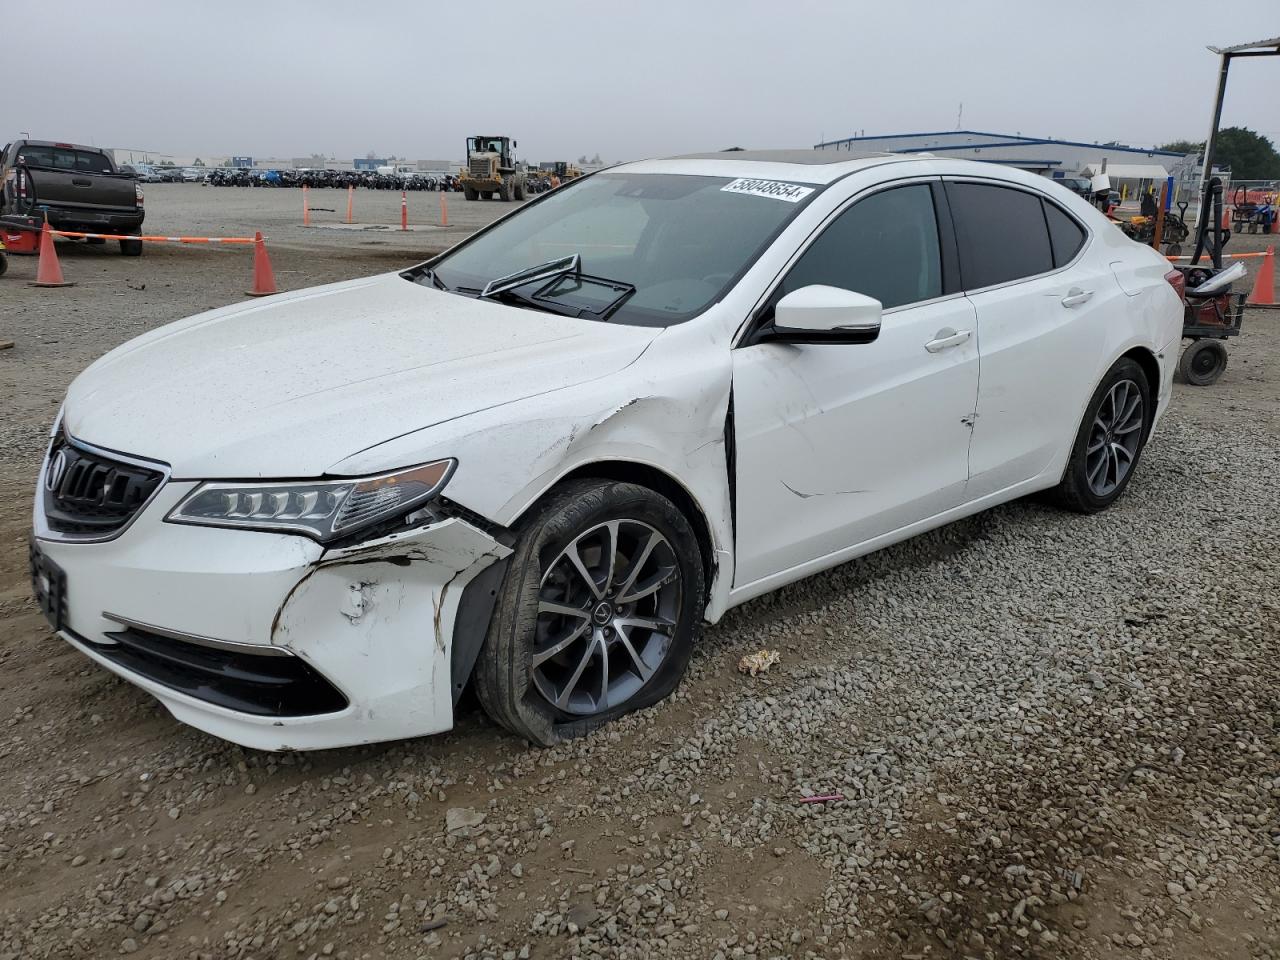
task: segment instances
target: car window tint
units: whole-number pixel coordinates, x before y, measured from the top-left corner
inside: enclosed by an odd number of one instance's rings
[[[1085,233],[1082,227],[1072,218],[1053,203],[1044,200],[1044,211],[1049,231],[1052,247],[1054,266],[1060,267],[1070,262],[1084,243]]]
[[[49,167],[53,165],[52,148],[25,146],[18,155],[19,162],[29,166],[42,167]]]
[[[78,170],[98,174],[107,174],[111,172],[110,162],[104,154],[95,152],[77,151],[76,164]]]
[[[781,294],[813,284],[839,287],[873,297],[889,308],[940,296],[942,292],[939,239],[931,189],[924,183],[885,190],[860,200],[838,217],[808,248],[783,281]]]
[[[76,151],[65,149],[54,149],[53,154],[53,166],[58,169],[74,170],[76,167]]]
[[[971,290],[1048,272],[1054,265],[1049,235],[1039,197],[1035,194],[1015,189],[977,183],[950,183],[948,192],[959,251],[962,282],[965,288]]]

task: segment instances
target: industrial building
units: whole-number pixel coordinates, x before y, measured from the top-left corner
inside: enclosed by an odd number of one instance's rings
[[[814,149],[908,153],[930,153],[938,156],[1004,164],[1056,179],[1079,176],[1089,177],[1103,172],[1104,166],[1113,188],[1133,196],[1152,185],[1158,188],[1170,176],[1174,177],[1177,195],[1188,198],[1197,192],[1200,172],[1197,156],[1115,143],[1092,143],[967,130],[851,137],[816,144]]]

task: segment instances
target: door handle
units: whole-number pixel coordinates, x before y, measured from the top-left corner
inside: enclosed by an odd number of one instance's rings
[[[938,353],[946,349],[958,346],[969,340],[973,332],[969,330],[955,331],[950,328],[945,328],[937,333],[934,339],[925,344],[925,349],[931,353]]]
[[[78,178],[72,177],[72,184],[76,186],[81,186],[85,187],[92,186],[92,181],[84,178]]]
[[[1060,301],[1063,306],[1069,308],[1087,302],[1094,295],[1092,290],[1087,291],[1077,287],[1072,287],[1064,297]]]

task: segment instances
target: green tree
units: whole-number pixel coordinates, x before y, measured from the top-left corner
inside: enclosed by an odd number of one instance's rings
[[[1215,147],[1215,162],[1230,168],[1233,180],[1266,180],[1280,178],[1280,154],[1269,139],[1247,128],[1233,127],[1220,130]]]
[[[1247,128],[1230,126],[1219,131],[1215,146],[1214,164],[1231,170],[1232,180],[1264,180],[1280,178],[1280,155],[1268,138]],[[1182,140],[1163,145],[1159,148],[1178,152],[1203,154],[1204,143]]]

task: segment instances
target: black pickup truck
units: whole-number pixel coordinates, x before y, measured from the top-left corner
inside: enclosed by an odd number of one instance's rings
[[[12,224],[23,223],[37,227],[46,217],[51,227],[64,230],[116,234],[140,234],[144,217],[143,194],[132,171],[118,169],[110,155],[99,148],[66,143],[19,139],[6,145],[0,153],[0,218]],[[142,254],[143,241],[119,240],[122,255],[133,256]]]

